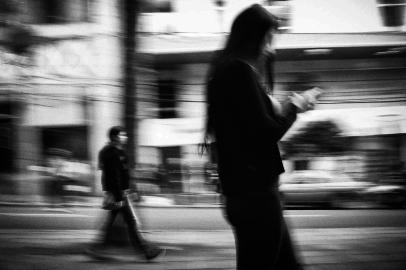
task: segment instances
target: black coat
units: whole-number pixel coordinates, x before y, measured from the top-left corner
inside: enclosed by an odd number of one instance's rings
[[[129,178],[128,159],[124,151],[111,144],[108,144],[101,149],[99,153],[99,167],[102,171],[102,179],[101,177],[103,191],[107,191],[112,193],[117,201],[122,200],[122,191],[129,188]]]
[[[217,144],[218,166],[222,192],[226,195],[246,194],[248,192],[261,192],[273,186],[275,181],[284,170],[277,143],[295,121],[297,110],[293,104],[285,104],[283,115],[276,115],[271,102],[260,82],[260,78],[255,69],[242,60],[236,59],[219,64],[211,75],[208,84],[209,111],[213,117],[214,134]]]

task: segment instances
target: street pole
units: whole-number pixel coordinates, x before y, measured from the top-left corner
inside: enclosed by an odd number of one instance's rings
[[[219,29],[220,33],[224,33],[225,32],[224,27],[224,14],[225,10],[226,0],[215,0],[214,2],[215,4],[219,19]]]
[[[119,8],[120,9],[122,33],[121,40],[122,47],[123,79],[123,105],[123,117],[124,127],[127,133],[128,139],[125,150],[127,154],[129,167],[130,170],[134,168],[136,163],[137,122],[136,113],[136,83],[135,60],[136,38],[136,29],[139,0],[121,0]],[[106,241],[108,243],[112,245],[130,245],[127,235],[127,231],[125,227],[125,223],[122,218],[118,217],[118,220],[113,225],[114,233],[110,234]],[[130,183],[130,185],[135,185],[134,183]]]
[[[128,136],[128,140],[126,150],[129,160],[130,169],[134,167],[136,163],[137,121],[136,115],[137,105],[136,94],[137,96],[136,86],[135,53],[136,47],[136,33],[139,2],[138,0],[122,0],[123,2],[121,14],[123,15],[123,35],[122,39],[123,43],[123,61],[124,93],[123,97],[124,111],[124,123]]]
[[[23,173],[32,160],[38,159],[38,156],[27,155],[26,149],[23,148],[24,143],[31,142],[33,134],[28,131],[32,130],[23,125],[23,113],[27,106],[27,101],[28,95],[24,92],[30,92],[31,79],[33,64],[33,52],[32,48],[36,43],[36,38],[31,28],[21,20],[21,10],[18,2],[13,0],[5,0],[0,2],[0,49],[10,53],[10,56],[4,58],[1,64],[1,68],[8,66],[15,70],[11,79],[17,87],[11,91],[11,95],[7,95],[7,101],[13,105],[9,116],[12,122],[11,144],[6,147],[10,147],[13,154],[11,168],[13,173]],[[35,153],[35,151],[31,151],[30,154]]]

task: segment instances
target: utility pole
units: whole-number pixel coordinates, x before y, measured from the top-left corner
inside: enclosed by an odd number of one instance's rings
[[[3,117],[8,131],[1,135],[7,139],[3,148],[8,149],[8,153],[1,152],[1,155],[4,155],[6,166],[13,173],[22,173],[32,161],[38,159],[37,151],[31,151],[28,155],[23,143],[32,141],[30,130],[27,126],[23,125],[22,114],[27,105],[27,96],[23,93],[30,91],[29,86],[31,82],[33,47],[38,44],[38,38],[31,29],[21,18],[21,4],[14,0],[3,0],[0,4],[0,46],[1,54],[5,51],[9,53],[6,57],[1,56],[1,68],[0,72],[3,72],[2,68],[8,67],[14,69],[9,78],[14,84],[18,82],[18,87],[10,91],[10,94],[4,95],[7,97],[6,102],[2,101],[2,107],[6,106],[6,113]]]
[[[122,33],[121,38],[122,52],[123,92],[124,90],[123,101],[124,106],[123,111],[123,117],[124,127],[128,135],[128,139],[125,151],[127,153],[130,170],[134,168],[136,163],[137,126],[136,111],[136,83],[135,60],[136,38],[136,29],[139,0],[121,0],[119,7],[120,9]],[[106,241],[111,244],[128,245],[129,243],[124,223],[122,221],[113,225],[114,233],[109,236]]]
[[[135,53],[136,47],[136,33],[139,4],[139,0],[121,0],[124,2],[121,6],[121,13],[123,16],[123,34],[122,38],[123,50],[122,58],[123,56],[124,98],[123,102],[124,106],[124,124],[128,135],[128,139],[126,151],[129,159],[130,168],[134,167],[136,163],[137,131],[137,121],[136,117],[137,105],[136,95],[137,97],[136,84]]]
[[[225,32],[224,25],[224,14],[225,10],[226,0],[215,0],[214,3],[215,4],[219,19],[219,29],[220,33],[224,33]]]

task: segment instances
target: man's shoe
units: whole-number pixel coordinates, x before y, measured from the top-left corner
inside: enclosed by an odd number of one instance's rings
[[[145,255],[146,259],[149,261],[153,260],[159,256],[164,256],[166,251],[165,249],[157,247],[153,247],[153,248],[148,249]]]

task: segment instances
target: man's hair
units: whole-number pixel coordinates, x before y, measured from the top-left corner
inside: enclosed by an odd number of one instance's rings
[[[119,134],[121,132],[125,130],[120,126],[114,126],[109,129],[108,136],[111,141],[115,140],[115,139]]]

